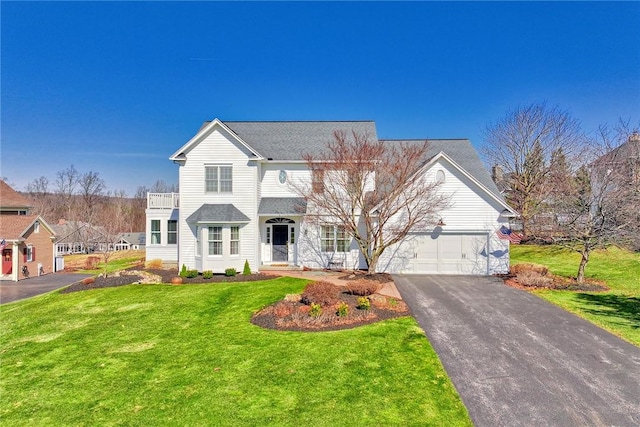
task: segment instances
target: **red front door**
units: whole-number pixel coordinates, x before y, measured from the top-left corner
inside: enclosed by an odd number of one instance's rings
[[[2,252],[2,273],[6,275],[8,275],[12,273],[12,249],[4,249]]]

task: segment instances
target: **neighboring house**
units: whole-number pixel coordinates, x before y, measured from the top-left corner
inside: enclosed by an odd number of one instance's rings
[[[119,237],[118,242],[115,244],[114,249],[115,251],[126,250],[139,250],[145,248],[145,232],[137,232],[135,233],[122,233]]]
[[[103,228],[79,221],[69,221],[62,219],[57,224],[52,226],[58,237],[55,243],[55,256],[61,256],[75,254],[84,254],[88,253],[99,252],[105,249],[107,245],[104,241],[105,232]]]
[[[53,242],[56,234],[41,216],[30,214],[30,208],[28,200],[14,190],[4,182],[0,180],[0,243],[2,258],[1,278],[16,281],[32,276],[50,273],[55,271]]]
[[[169,158],[179,165],[179,193],[148,193],[147,213],[146,260],[161,259],[166,263],[204,271],[222,272],[229,267],[241,270],[246,259],[253,271],[273,266],[321,268],[366,268],[355,243],[334,220],[318,221],[304,199],[291,188],[290,181],[315,182],[303,158],[304,153],[318,154],[332,140],[334,131],[356,132],[377,139],[375,123],[371,121],[347,122],[223,122],[217,119],[204,124],[197,134]],[[441,182],[441,190],[452,196],[451,207],[444,212],[439,223],[428,229],[416,230],[403,242],[387,250],[379,263],[379,270],[396,273],[492,274],[507,272],[509,267],[509,241],[496,234],[515,213],[506,203],[468,140],[430,140],[429,157],[419,172]],[[386,140],[384,144],[413,143],[409,141]]]

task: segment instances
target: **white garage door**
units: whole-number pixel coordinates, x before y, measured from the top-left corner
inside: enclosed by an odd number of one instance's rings
[[[486,249],[488,236],[484,234],[459,234],[443,233],[438,235],[424,234],[416,234],[413,240],[414,246],[413,273],[442,274],[473,274],[484,275],[488,274],[487,263],[487,253]]]

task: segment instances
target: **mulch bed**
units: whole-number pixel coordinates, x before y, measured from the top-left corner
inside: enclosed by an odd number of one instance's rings
[[[339,279],[344,280],[356,280],[363,279],[380,283],[392,282],[393,280],[390,274],[386,273],[379,273],[369,274],[363,271],[349,271],[344,275],[339,277]]]
[[[610,290],[610,289],[605,283],[591,279],[589,283],[578,283],[575,278],[566,278],[557,276],[553,276],[553,282],[550,284],[545,286],[525,285],[519,282],[515,276],[511,275],[502,275],[501,277],[504,281],[505,285],[515,288],[525,290],[563,290],[581,292],[602,292]]]
[[[94,283],[85,284],[80,281],[73,284],[61,290],[61,293],[67,293],[102,288],[116,287],[138,283],[142,280],[143,276],[135,273],[141,269],[132,268],[123,272],[110,274],[106,277],[100,276],[96,277]],[[183,284],[200,284],[220,282],[242,282],[275,279],[277,276],[259,273],[255,274],[245,275],[227,276],[223,274],[215,274],[211,279],[206,279],[199,275],[194,278],[183,278]],[[179,275],[178,269],[144,269],[144,272],[150,273],[161,277],[160,283],[170,284],[171,279]]]

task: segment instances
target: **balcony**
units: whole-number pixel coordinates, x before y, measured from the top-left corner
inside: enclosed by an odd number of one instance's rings
[[[174,209],[179,208],[179,193],[147,193],[147,209]]]

